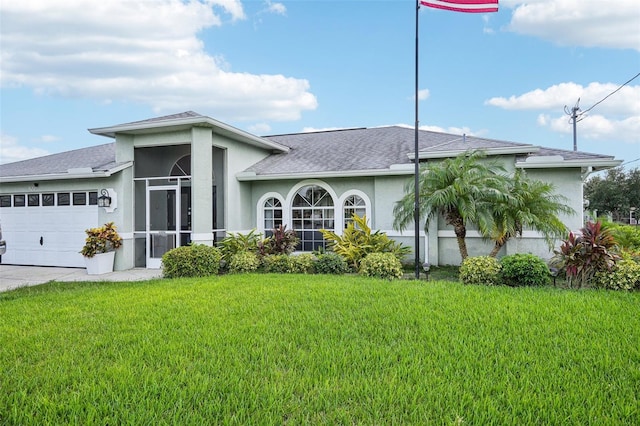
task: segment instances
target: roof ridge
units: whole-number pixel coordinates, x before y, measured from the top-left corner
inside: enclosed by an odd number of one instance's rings
[[[346,131],[359,130],[367,130],[367,127],[356,127],[352,128],[347,128],[331,129],[321,130],[306,132],[299,132],[279,134],[268,135],[260,136],[264,138],[283,136],[289,136],[298,135],[311,134],[326,133]]]
[[[133,125],[138,124],[148,123],[155,122],[173,120],[183,118],[203,117],[203,115],[190,110],[178,113],[157,117],[150,118],[131,122],[123,123],[117,126]]]

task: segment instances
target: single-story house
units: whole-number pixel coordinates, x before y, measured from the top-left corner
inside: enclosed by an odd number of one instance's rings
[[[189,110],[183,113],[106,127],[89,129],[90,133],[114,139],[109,143],[8,164],[0,165],[0,218],[8,248],[1,262],[10,264],[82,267],[84,263],[80,250],[84,243],[85,229],[114,221],[125,243],[116,255],[115,270],[137,267],[159,268],[163,254],[169,249],[190,243],[212,244],[229,232],[268,231],[281,223],[296,231],[301,240],[299,251],[311,251],[325,245],[319,229],[342,230],[353,213],[366,214],[372,228],[387,232],[391,237],[413,248],[415,231],[398,232],[393,229],[393,206],[404,194],[404,185],[414,177],[414,159],[427,163],[454,156],[471,149],[483,149],[489,156],[501,159],[508,170],[525,169],[530,177],[552,182],[560,193],[568,197],[577,215],[562,218],[570,229],[582,227],[583,181],[592,172],[617,166],[622,162],[610,156],[546,148],[535,145],[419,130],[419,152],[414,152],[415,130],[399,126],[362,128],[260,137]],[[441,219],[420,232],[420,255],[434,265],[459,264],[460,258],[453,230]],[[501,254],[527,251],[548,258],[550,250],[536,232],[525,232],[523,237],[509,242]],[[491,246],[472,231],[467,235],[470,255],[488,254]],[[98,206],[101,195],[110,197],[110,206]]]

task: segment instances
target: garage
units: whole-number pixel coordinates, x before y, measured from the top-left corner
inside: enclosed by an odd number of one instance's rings
[[[79,252],[84,244],[86,229],[98,226],[97,191],[76,191],[68,192],[0,194],[0,218],[4,238],[7,243],[7,252],[2,257],[2,264],[49,266],[84,267],[84,258]]]

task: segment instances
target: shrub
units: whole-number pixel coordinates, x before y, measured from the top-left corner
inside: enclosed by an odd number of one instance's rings
[[[497,285],[500,281],[500,272],[501,266],[499,262],[496,258],[488,256],[479,256],[477,257],[467,257],[462,263],[460,267],[459,274],[460,280],[465,284],[474,284]]]
[[[314,273],[315,256],[309,253],[301,253],[303,254],[293,256],[282,254],[265,256],[262,261],[263,263],[265,272],[276,273],[305,273],[303,274]]]
[[[630,255],[623,255],[622,260],[618,261],[611,271],[599,271],[594,276],[594,285],[597,287],[615,290],[629,290],[640,289],[640,264],[633,260]]]
[[[333,252],[327,252],[323,253],[316,254],[316,259],[314,267],[316,273],[323,274],[334,274],[338,275],[343,274],[349,271],[349,267],[343,257]]]
[[[272,230],[272,235],[258,243],[258,246],[261,256],[285,254],[287,255],[292,253],[299,242],[299,239],[293,230],[286,230],[286,225],[279,225],[278,227]]]
[[[538,286],[550,284],[551,278],[548,266],[544,260],[532,254],[527,254],[521,253],[503,257],[500,261],[501,268],[500,271],[500,278],[502,283],[511,286]]]
[[[358,270],[361,262],[369,253],[392,253],[399,261],[409,253],[411,249],[402,245],[389,238],[385,233],[380,231],[372,232],[371,228],[368,226],[366,216],[360,217],[356,214],[354,214],[351,221],[347,226],[341,236],[331,231],[325,230],[321,230],[323,236],[329,243],[329,249],[343,257],[352,268]]]
[[[270,273],[290,273],[293,267],[292,262],[291,256],[282,254],[274,254],[265,256],[262,261],[264,267],[264,271]]]
[[[217,244],[220,249],[225,262],[230,263],[233,256],[238,253],[243,252],[258,252],[258,246],[262,239],[262,235],[258,232],[252,229],[248,234],[236,233],[230,233]]]
[[[309,274],[314,272],[314,268],[316,260],[315,256],[310,253],[302,253],[298,255],[289,256],[292,264],[292,268],[291,272],[296,273]]]
[[[610,271],[619,257],[611,251],[615,245],[615,241],[610,231],[602,228],[601,222],[593,223],[588,221],[578,234],[570,233],[568,239],[562,243],[559,250],[554,251],[555,254],[551,261],[552,266],[556,267],[560,270],[565,272],[569,287],[575,286],[579,288],[587,284],[598,271]]]
[[[400,278],[403,276],[403,269],[400,260],[392,253],[386,252],[388,253],[369,253],[361,262],[359,272],[365,276],[387,279]]]
[[[217,274],[219,272],[222,255],[218,248],[199,244],[178,247],[168,251],[162,256],[162,268],[163,276],[168,278],[187,277],[203,277]]]
[[[231,273],[243,273],[256,271],[260,265],[260,261],[257,254],[251,251],[239,251],[231,256],[228,266]]]
[[[626,225],[609,222],[605,220],[601,220],[603,229],[609,230],[614,239],[616,244],[619,248],[632,251],[636,250],[640,250],[640,227],[631,225]]]

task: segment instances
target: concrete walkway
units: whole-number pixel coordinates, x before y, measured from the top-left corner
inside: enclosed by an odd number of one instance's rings
[[[38,285],[52,281],[64,282],[83,281],[142,281],[162,277],[162,271],[159,269],[148,269],[138,268],[122,271],[116,271],[109,273],[98,275],[88,275],[85,268],[71,268],[28,266],[6,265],[0,264],[0,292],[10,290],[20,287]]]

